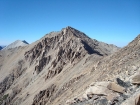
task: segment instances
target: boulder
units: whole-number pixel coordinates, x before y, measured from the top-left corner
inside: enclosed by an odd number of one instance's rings
[[[133,84],[138,84],[139,86],[140,82],[140,74],[133,76],[131,82]]]
[[[122,92],[122,91],[124,88],[116,84],[114,86],[114,84],[110,82],[104,82],[106,81],[102,82],[95,82],[91,84],[89,88],[88,88],[83,96],[87,99],[88,99],[90,95],[90,98],[94,98],[91,96],[96,95],[101,96],[105,96],[107,99],[108,100],[110,101],[119,96],[118,93],[112,91],[114,91],[115,90],[121,92]],[[117,87],[118,88],[115,87],[116,85]],[[119,89],[120,87],[120,91]]]
[[[135,105],[140,105],[140,95],[136,97],[135,101]]]
[[[125,92],[125,88],[121,86],[120,86],[117,84],[113,82],[111,82],[107,87],[107,88],[116,92],[123,93]]]
[[[131,86],[130,82],[125,82],[119,78],[116,78],[116,80],[117,84],[118,84],[123,87],[127,88]]]
[[[107,100],[111,101],[117,97],[118,97],[118,94],[110,93],[112,94],[108,94],[106,98],[107,98]]]
[[[103,95],[107,96],[106,95],[113,92],[106,87],[109,85],[109,82],[94,82],[96,83],[92,83],[90,87],[87,89],[85,93],[88,95],[91,94]]]
[[[96,105],[108,105],[109,102],[113,103],[111,104],[114,105],[119,104],[124,101],[125,100],[124,97],[120,96],[119,92],[120,94],[125,93],[125,88],[121,86],[116,83],[107,81],[108,82],[105,81],[101,82],[94,82],[88,87],[83,95],[83,97],[82,95],[80,100],[80,98],[75,98],[72,100],[68,100],[67,103],[71,103],[75,102],[77,103],[86,101],[85,102],[93,103],[90,101],[94,101],[92,102]],[[82,105],[82,104],[75,104],[78,105]],[[84,99],[84,101],[82,100],[81,99]],[[83,105],[86,105],[84,103]],[[119,102],[120,100],[120,103]]]
[[[108,100],[105,98],[103,98],[101,99],[97,101],[96,101],[94,105],[108,105]]]

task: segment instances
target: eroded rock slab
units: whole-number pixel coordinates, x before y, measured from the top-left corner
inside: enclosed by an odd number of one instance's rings
[[[139,86],[140,82],[140,74],[137,74],[139,75],[135,75],[132,79],[131,82],[134,84],[138,84]]]

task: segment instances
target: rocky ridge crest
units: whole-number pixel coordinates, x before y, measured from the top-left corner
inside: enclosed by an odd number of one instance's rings
[[[67,104],[78,105],[96,104],[105,105],[112,104],[116,105],[118,104],[129,103],[129,98],[133,97],[134,100],[139,91],[139,73],[138,75],[140,65],[139,64],[139,36],[132,42],[127,46],[121,49],[113,45],[108,44],[94,40],[90,38],[85,34],[71,27],[67,27],[58,32],[52,32],[46,35],[35,43],[31,44],[27,47],[21,47],[8,50],[0,52],[1,57],[0,61],[0,77],[4,78],[0,78],[0,93],[2,97],[0,97],[1,101],[0,102],[2,105],[6,104],[19,105],[23,105],[27,104],[32,105],[63,105]],[[3,72],[7,68],[8,73]],[[9,65],[4,65],[6,61]]]

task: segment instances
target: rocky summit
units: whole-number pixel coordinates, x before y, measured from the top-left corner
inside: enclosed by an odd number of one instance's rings
[[[86,34],[69,26],[57,32],[51,32],[47,34],[39,40],[33,43],[26,46],[16,47],[10,47],[10,49],[1,50],[0,53],[0,105],[140,105],[140,55],[140,34],[131,42],[124,48],[120,48],[114,45],[101,42],[94,39],[89,38]]]

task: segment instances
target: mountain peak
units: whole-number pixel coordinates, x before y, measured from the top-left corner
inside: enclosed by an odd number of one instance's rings
[[[65,27],[68,29],[72,28],[74,27],[69,26]]]
[[[70,26],[65,27],[67,28],[62,28],[61,32],[63,36],[64,35],[75,36],[78,38],[83,38],[81,39],[85,38],[89,38],[86,34]]]
[[[68,27],[62,28],[61,32],[65,32],[64,33],[69,30],[71,29],[75,29],[69,26],[66,26]]]
[[[24,41],[26,40],[20,41],[22,40],[16,40],[16,41],[10,44],[3,49],[7,49],[14,48],[21,46],[25,46],[28,45],[28,42]]]
[[[61,31],[66,30],[72,30],[79,31],[77,29],[70,26],[68,26],[64,28],[63,27]]]
[[[69,26],[68,26],[63,29],[75,29],[73,27]]]
[[[7,105],[10,104],[17,104],[22,105],[20,104],[38,105],[38,104],[57,105],[60,103],[64,105],[68,98],[72,97],[77,94],[79,96],[79,90],[78,89],[82,90],[86,88],[90,83],[95,81],[93,79],[99,80],[97,75],[101,75],[100,78],[103,78],[111,74],[105,75],[108,71],[110,72],[116,69],[112,68],[108,70],[107,66],[110,66],[108,62],[113,61],[109,56],[106,60],[105,57],[111,54],[116,50],[116,52],[118,48],[108,44],[100,42],[96,40],[93,40],[87,36],[82,32],[79,31],[69,26],[65,28],[58,32],[52,32],[46,35],[39,40],[29,45],[29,47],[22,48],[2,51],[0,53],[0,78],[1,81],[0,86],[1,86],[0,91],[0,96],[4,96],[6,92],[8,95],[7,99],[2,102]],[[23,45],[21,46],[28,45],[26,41],[17,40],[6,47],[9,48],[13,48]],[[102,59],[105,59],[104,61],[106,65],[102,65]],[[73,92],[78,92],[71,95],[71,88]],[[59,99],[58,103],[55,99]],[[116,66],[115,62],[112,63]],[[65,98],[63,97],[65,94]]]

